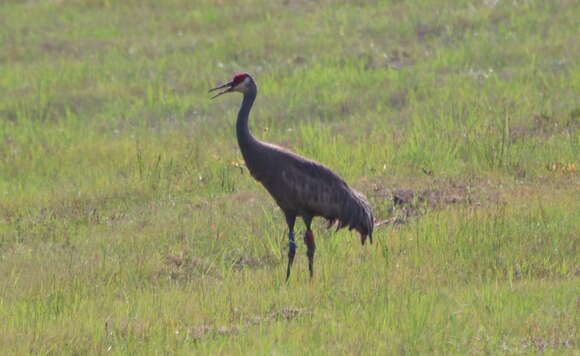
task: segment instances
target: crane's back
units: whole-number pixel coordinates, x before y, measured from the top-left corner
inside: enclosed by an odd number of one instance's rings
[[[350,188],[347,183],[331,170],[319,163],[296,154],[281,147],[256,140],[256,145],[251,150],[242,150],[247,165],[253,177],[260,181],[272,196],[283,211],[287,214],[293,214],[297,216],[322,216],[330,222],[336,223],[338,228],[347,227],[357,230],[363,235],[372,237],[374,221],[370,207],[364,195]]]

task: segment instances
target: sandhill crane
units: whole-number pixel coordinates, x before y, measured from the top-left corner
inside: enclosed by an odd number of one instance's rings
[[[364,195],[350,188],[345,181],[328,168],[321,164],[278,146],[257,140],[251,134],[248,127],[249,114],[257,94],[257,85],[249,73],[237,73],[232,80],[209,91],[225,89],[212,97],[212,99],[226,93],[239,92],[243,94],[243,99],[237,118],[236,128],[238,143],[246,164],[252,176],[266,188],[284,213],[289,230],[288,234],[289,244],[286,280],[288,281],[295,254],[296,248],[294,236],[294,228],[296,217],[302,217],[307,229],[304,237],[308,255],[310,276],[312,279],[315,248],[314,236],[311,230],[312,217],[321,216],[327,220],[329,228],[336,224],[337,230],[347,226],[358,231],[363,245],[368,235],[371,243],[374,221],[370,206]]]

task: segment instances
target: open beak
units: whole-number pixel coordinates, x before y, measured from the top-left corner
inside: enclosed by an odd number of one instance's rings
[[[224,84],[209,90],[208,92],[210,92],[218,90],[225,88],[228,88],[211,97],[211,99],[213,99],[221,95],[229,92],[232,91],[233,87],[233,81],[231,81]]]

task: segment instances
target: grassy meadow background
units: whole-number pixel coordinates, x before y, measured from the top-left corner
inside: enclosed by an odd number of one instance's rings
[[[580,354],[580,181],[577,167],[580,154],[580,3],[572,0],[375,1],[243,0],[3,0],[0,5],[0,349],[2,354],[375,354]],[[269,195],[245,170],[235,137],[235,118],[241,97],[233,94],[210,102],[207,89],[228,80],[239,70],[253,73],[260,90],[250,122],[252,133],[324,163],[369,197],[378,220],[401,216],[402,224],[377,227],[374,244],[363,248],[354,233],[326,231],[321,220],[314,225],[318,245],[315,278],[309,281],[304,245],[300,243],[291,281],[284,284],[287,245],[285,220]],[[406,188],[435,198],[403,208],[393,206],[392,191]]]

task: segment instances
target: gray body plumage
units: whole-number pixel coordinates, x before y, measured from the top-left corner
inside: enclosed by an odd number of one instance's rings
[[[350,188],[346,182],[328,168],[321,164],[296,154],[281,147],[257,140],[250,133],[248,127],[248,120],[249,112],[257,94],[257,88],[252,80],[253,91],[245,92],[236,127],[239,146],[249,171],[255,179],[261,182],[287,216],[299,216],[309,220],[318,215],[328,220],[330,226],[337,224],[337,229],[345,227],[356,230],[360,233],[362,244],[369,236],[371,243],[374,221],[370,206],[364,195]]]

